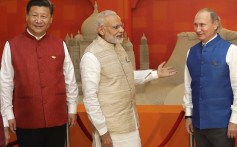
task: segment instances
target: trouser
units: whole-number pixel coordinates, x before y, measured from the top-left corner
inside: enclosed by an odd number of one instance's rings
[[[194,127],[194,136],[196,144],[196,147],[235,147],[235,139],[229,139],[227,135],[227,128],[222,128],[208,129],[204,129],[200,130],[199,128]]]
[[[66,132],[66,123],[65,125],[47,128],[31,129],[27,129],[17,128],[16,133],[19,147],[63,147],[65,146]]]

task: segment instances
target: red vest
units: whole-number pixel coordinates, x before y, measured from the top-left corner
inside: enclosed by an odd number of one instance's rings
[[[63,71],[63,67],[65,55],[63,45],[63,41],[48,35],[45,35],[41,40],[37,40],[26,32],[17,36],[9,41],[11,50],[12,63],[14,70],[14,80],[13,103],[13,109],[16,121],[17,127],[20,128],[44,128],[57,126],[65,124],[67,121],[66,91],[65,87],[65,83]]]
[[[3,125],[2,116],[0,112],[0,147],[4,146],[5,144],[5,137]]]

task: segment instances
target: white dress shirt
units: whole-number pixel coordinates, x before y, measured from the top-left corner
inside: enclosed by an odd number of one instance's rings
[[[7,41],[4,48],[2,56],[1,68],[0,73],[0,86],[1,106],[1,110],[3,117],[4,127],[8,126],[8,120],[13,119],[15,118],[13,112],[13,106],[12,104],[14,85],[13,81],[14,77],[14,69],[12,65],[11,52],[10,46],[8,41]],[[68,113],[75,114],[77,113],[77,106],[79,98],[79,94],[78,87],[75,77],[74,72],[74,68],[69,54],[65,43],[63,41],[65,56],[63,68],[64,75],[66,87],[67,103],[68,109]],[[40,40],[45,34],[41,37],[37,37],[32,34],[27,30],[29,34],[33,36],[38,40]]]
[[[105,123],[106,121],[104,116],[102,113],[99,102],[98,101],[97,95],[98,91],[98,87],[100,80],[100,76],[101,68],[100,63],[96,57],[92,54],[93,53],[88,52],[83,55],[83,56],[81,60],[80,65],[82,81],[87,81],[82,84],[83,94],[84,96],[83,101],[89,118],[92,123],[96,128],[100,135],[101,135],[105,134],[108,130]],[[150,81],[158,77],[157,71],[153,71],[151,69],[147,70],[134,71],[134,75],[135,83],[138,84],[142,84],[146,82]]]
[[[232,44],[231,44],[228,50],[226,57],[226,63],[228,64],[230,73],[230,80],[234,98],[232,106],[231,105],[232,113],[230,118],[230,122],[237,124],[237,85],[237,46]],[[192,93],[191,85],[191,81],[192,81],[187,65],[185,65],[184,76],[184,87],[185,85],[184,98],[183,97],[184,102],[185,114],[187,116],[192,116],[192,111],[193,107],[192,100],[192,96],[191,91]],[[209,42],[215,38],[217,36],[214,36]],[[187,57],[189,53],[188,51],[187,55]]]

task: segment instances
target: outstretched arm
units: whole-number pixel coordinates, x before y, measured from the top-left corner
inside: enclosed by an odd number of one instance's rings
[[[161,78],[175,75],[178,72],[172,67],[164,67],[165,63],[166,62],[162,62],[158,67],[157,70],[153,70],[149,69],[145,70],[138,70],[134,71],[134,78],[136,86],[138,84],[143,84],[152,80],[159,78]]]
[[[164,66],[166,62],[165,61],[163,62],[159,65],[157,71],[159,79],[160,78],[162,78],[172,76],[176,74],[177,72],[175,68],[174,70],[174,68],[170,66],[168,67],[164,67]]]

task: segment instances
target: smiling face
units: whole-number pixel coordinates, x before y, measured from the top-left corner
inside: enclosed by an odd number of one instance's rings
[[[123,25],[119,16],[115,15],[109,15],[105,17],[105,24],[100,27],[99,32],[102,36],[102,38],[106,40],[108,42],[113,44],[122,43],[123,39],[123,35],[124,31]]]
[[[206,11],[201,11],[197,13],[195,17],[194,24],[194,29],[197,35],[199,40],[200,40],[204,43],[208,42],[208,41],[216,35],[218,26],[218,21],[216,20],[212,20],[211,17],[210,13]]]
[[[50,9],[48,7],[40,6],[32,6],[30,9],[29,13],[26,16],[27,27],[30,32],[35,36],[40,37],[46,33],[52,22],[52,15],[50,13]]]

